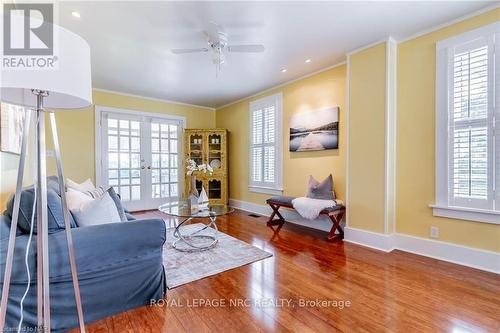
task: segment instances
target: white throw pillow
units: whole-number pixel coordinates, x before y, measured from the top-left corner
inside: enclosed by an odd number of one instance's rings
[[[86,192],[93,191],[96,189],[94,185],[90,179],[85,180],[84,182],[80,184],[75,182],[68,178],[67,180],[67,184],[66,184],[68,188],[71,188],[78,191],[86,193]]]
[[[85,206],[92,202],[94,199],[90,196],[80,191],[76,190],[72,188],[68,188],[66,194],[66,198],[68,209],[71,211],[76,211],[80,210]]]
[[[116,205],[107,191],[104,195],[98,198],[94,199],[89,203],[77,210],[71,211],[78,227],[82,227],[101,224],[121,222],[121,221]]]

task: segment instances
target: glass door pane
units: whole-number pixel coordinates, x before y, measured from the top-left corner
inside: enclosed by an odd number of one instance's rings
[[[100,178],[99,185],[112,186],[121,197],[125,207],[132,211],[154,209],[166,202],[179,199],[179,176],[183,175],[179,168],[181,147],[182,127],[182,121],[142,115],[139,111],[137,115],[127,112],[101,112],[101,154],[102,158],[99,172]]]
[[[120,117],[109,114],[106,122],[106,139],[107,147],[106,151],[107,159],[106,171],[107,184],[114,187],[115,191],[121,196],[123,202],[141,200],[141,147],[141,141],[140,120],[120,119]]]
[[[151,199],[177,198],[179,195],[179,143],[179,125],[153,118],[151,121],[151,156],[152,160],[151,167]]]

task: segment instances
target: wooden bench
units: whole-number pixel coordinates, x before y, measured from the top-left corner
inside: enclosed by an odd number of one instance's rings
[[[280,213],[279,210],[282,207],[293,209],[292,199],[296,199],[294,197],[282,196],[275,196],[266,200],[266,203],[272,208],[273,212],[267,222],[267,226],[274,230],[272,231],[278,232],[286,221]],[[341,226],[341,223],[345,214],[345,207],[342,205],[332,206],[321,211],[320,215],[325,215],[329,217],[333,224],[333,225],[327,237],[327,240],[332,240],[337,237],[343,240],[344,236],[344,232]],[[272,227],[278,226],[277,231]],[[339,234],[338,235],[334,232],[338,230]],[[277,214],[278,218],[274,219]]]

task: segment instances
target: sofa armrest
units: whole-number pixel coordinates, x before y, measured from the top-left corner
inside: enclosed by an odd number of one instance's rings
[[[96,272],[105,271],[113,267],[124,265],[135,260],[139,260],[155,258],[160,262],[162,257],[162,248],[166,238],[166,227],[164,221],[160,219],[147,219],[134,221],[105,224],[71,229],[74,246],[75,258],[77,263],[79,279],[91,278]],[[65,231],[62,231],[49,235],[50,279],[55,282],[71,279],[71,275]],[[24,283],[27,279],[24,262],[24,256],[28,235],[24,235],[16,238],[16,245],[12,277],[13,282]],[[36,240],[34,236],[31,246],[29,262],[31,272],[36,272]],[[6,246],[1,245],[0,267],[4,265]],[[1,273],[3,276],[3,266]]]
[[[146,219],[121,223],[113,223],[72,229],[75,255],[79,274],[83,274],[87,271],[91,272],[107,266],[124,264],[123,262],[146,256],[156,251],[161,257],[162,247],[166,238],[166,227],[164,221],[160,219]],[[61,253],[65,254],[59,258],[65,261],[67,260],[67,251],[61,249]],[[63,242],[56,242],[67,248],[65,235],[62,235]],[[55,253],[51,250],[51,254]]]

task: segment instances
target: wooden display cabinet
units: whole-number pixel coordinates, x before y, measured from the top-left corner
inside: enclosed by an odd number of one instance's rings
[[[200,172],[195,172],[197,190],[201,192],[201,187],[203,186],[209,198],[210,204],[227,204],[228,200],[228,172],[227,149],[227,130],[223,129],[186,129],[184,133],[184,148],[185,160],[184,164],[185,182],[185,188],[184,195],[187,199],[191,184],[191,178],[186,173],[188,163],[190,159],[194,160],[198,165],[204,163],[211,166],[214,170],[212,174]]]

